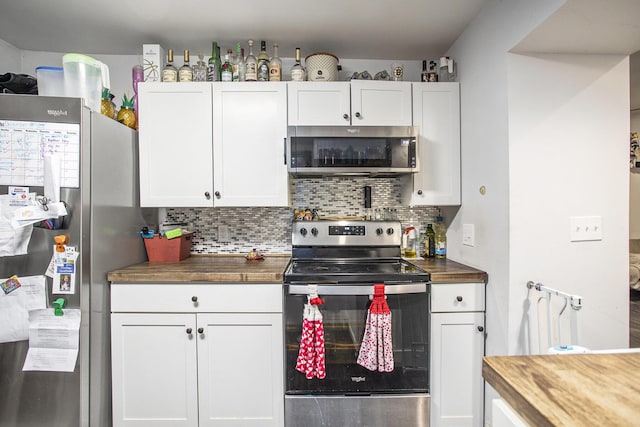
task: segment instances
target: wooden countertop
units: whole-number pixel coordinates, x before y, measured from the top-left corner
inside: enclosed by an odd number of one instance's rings
[[[640,422],[640,353],[545,355],[531,356],[488,356],[483,358],[483,377],[531,426],[539,427],[552,426],[637,426]]]
[[[107,277],[110,282],[218,282],[248,282],[279,283],[283,282],[283,274],[291,256],[286,254],[279,255],[267,254],[264,260],[258,261],[247,261],[242,255],[194,255],[180,262],[164,263],[151,263],[147,262],[109,272]],[[432,283],[487,282],[487,273],[451,260],[431,259],[425,260],[419,259],[411,262],[431,273]]]
[[[431,283],[474,282],[482,282],[486,283],[488,279],[487,273],[485,272],[449,259],[445,259],[427,258],[428,259],[410,260],[415,265],[422,268],[430,273],[431,277]]]
[[[156,283],[165,282],[248,282],[271,283],[282,283],[284,271],[290,259],[289,255],[268,255],[263,260],[255,261],[249,261],[240,255],[193,255],[186,259],[179,262],[163,263],[152,263],[146,262],[110,272],[107,277],[110,282],[152,282]]]

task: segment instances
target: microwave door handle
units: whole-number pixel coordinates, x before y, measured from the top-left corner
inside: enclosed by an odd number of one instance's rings
[[[374,295],[374,285],[358,285],[354,286],[348,285],[317,285],[317,294],[322,295],[355,296],[360,295]],[[404,294],[427,293],[427,283],[421,281],[420,283],[390,284],[385,284],[385,294]],[[309,295],[309,289],[307,285],[288,285],[288,295]]]

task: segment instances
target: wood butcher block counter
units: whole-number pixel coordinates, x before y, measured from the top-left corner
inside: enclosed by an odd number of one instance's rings
[[[517,413],[532,426],[640,426],[640,353],[614,353],[608,354],[546,355],[528,356],[488,356],[483,359],[483,377]]]
[[[143,263],[110,272],[107,277],[110,282],[127,283],[146,282],[163,283],[161,282],[186,283],[202,282],[223,283],[245,282],[264,283],[283,283],[283,273],[290,259],[290,255],[266,255],[263,260],[249,261],[240,255],[193,255],[188,258],[179,262]]]
[[[147,262],[116,270],[108,274],[108,281],[122,283],[151,282],[157,283],[168,282],[178,283],[209,282],[227,283],[240,282],[269,283],[283,283],[283,274],[290,259],[289,255],[267,254],[264,260],[256,261],[248,261],[241,255],[194,255],[180,262],[156,263]],[[487,273],[448,259],[419,259],[410,261],[430,273],[432,283],[487,282]]]
[[[440,283],[487,282],[488,277],[486,272],[473,268],[452,260],[446,259],[427,258],[427,259],[411,260],[409,261],[430,273],[431,283]]]

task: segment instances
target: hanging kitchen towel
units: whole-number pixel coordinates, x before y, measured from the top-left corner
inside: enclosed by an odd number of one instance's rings
[[[369,308],[362,342],[357,362],[360,365],[372,371],[387,372],[393,371],[394,367],[391,328],[391,313],[385,298],[383,284],[376,284],[374,287],[374,296]]]
[[[302,333],[298,357],[296,364],[296,370],[305,374],[307,379],[311,379],[315,377],[322,379],[326,376],[325,362],[324,331],[322,315],[317,305],[325,303],[322,299],[318,297],[317,292],[311,289],[308,299],[308,303],[304,305]]]

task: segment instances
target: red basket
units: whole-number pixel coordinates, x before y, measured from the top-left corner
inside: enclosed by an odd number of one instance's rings
[[[181,236],[171,239],[160,236],[155,236],[151,239],[147,238],[143,239],[144,241],[149,262],[177,262],[190,257],[190,250],[192,242],[192,237],[193,233],[186,233]]]

